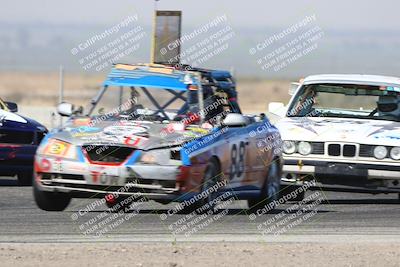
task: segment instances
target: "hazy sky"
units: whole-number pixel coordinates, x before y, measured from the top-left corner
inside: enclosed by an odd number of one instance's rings
[[[202,23],[215,16],[225,13],[229,18],[231,25],[249,27],[283,27],[306,15],[315,13],[318,18],[318,24],[325,28],[335,29],[396,30],[400,28],[399,12],[400,8],[400,1],[390,0],[371,1],[361,0],[339,0],[333,1],[329,0],[281,0],[277,1],[259,0],[234,1],[230,0],[162,0],[158,2],[159,9],[176,9],[183,10],[184,25],[191,27]],[[2,4],[0,11],[0,22],[29,22],[38,21],[54,23],[76,23],[107,24],[118,22],[121,18],[133,13],[138,14],[144,24],[150,24],[154,1],[148,0],[26,0],[5,1],[1,0]]]
[[[227,19],[226,24],[233,28],[236,36],[229,41],[229,48],[202,65],[208,67],[229,69],[234,68],[239,75],[257,75],[298,77],[315,73],[369,73],[393,75],[397,76],[400,68],[400,21],[399,17],[400,1],[390,0],[261,0],[160,0],[157,4],[159,10],[183,10],[183,33],[190,33],[195,27],[199,27],[222,15],[226,15]],[[138,22],[134,24],[142,26],[149,33],[143,40],[140,49],[123,59],[127,62],[141,62],[148,61],[150,51],[151,27],[155,0],[16,0],[12,1],[0,0],[2,4],[0,10],[0,68],[25,69],[52,69],[60,64],[82,72],[77,58],[71,55],[71,49],[91,36],[115,25],[130,16],[138,15]],[[316,14],[315,24],[325,32],[315,52],[308,54],[282,70],[276,71],[262,71],[257,62],[257,57],[251,57],[248,50],[272,34],[278,33],[309,16]],[[286,38],[282,43],[297,37],[293,35]],[[195,40],[191,43],[201,41],[204,35]],[[192,44],[184,43],[183,48],[188,48]]]

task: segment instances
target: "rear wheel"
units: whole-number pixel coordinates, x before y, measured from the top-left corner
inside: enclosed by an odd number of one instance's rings
[[[275,161],[271,163],[268,172],[268,176],[264,184],[264,185],[260,191],[260,195],[258,198],[246,200],[250,209],[259,209],[265,205],[270,203],[279,199],[280,184],[281,178],[279,167],[279,162]]]
[[[70,196],[64,193],[45,192],[45,191],[40,190],[35,182],[33,186],[33,189],[34,199],[38,207],[43,210],[48,211],[63,211],[69,204],[71,200]]]
[[[22,172],[24,173],[20,173],[17,175],[18,181],[18,185],[23,186],[28,186],[32,185],[33,176],[33,172]]]

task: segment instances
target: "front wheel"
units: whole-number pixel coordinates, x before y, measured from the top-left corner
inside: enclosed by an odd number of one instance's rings
[[[38,207],[43,210],[48,211],[63,211],[69,204],[71,200],[71,197],[64,193],[58,193],[41,191],[36,184],[36,182],[34,182],[33,191],[34,199]]]
[[[216,192],[213,191],[215,186],[220,180],[221,173],[218,162],[216,160],[212,159],[213,160],[210,160],[208,164],[204,175],[202,191],[207,193],[206,196],[201,203],[201,206],[197,213],[205,213],[209,211],[215,212],[216,204],[214,201],[216,193]]]
[[[202,188],[201,193],[202,198],[198,199],[197,201],[193,201],[191,205],[186,206],[180,211],[183,213],[190,213],[194,211],[199,214],[209,213],[210,212],[214,212],[216,204],[214,200],[216,193],[214,190],[219,190],[213,187],[220,181],[221,172],[218,161],[212,158],[207,164],[203,179],[203,183],[201,187]]]
[[[262,207],[279,199],[279,194],[281,182],[281,173],[279,168],[279,164],[276,160],[270,164],[267,177],[261,190],[260,191],[260,195],[258,198],[246,200],[250,209],[258,209]]]

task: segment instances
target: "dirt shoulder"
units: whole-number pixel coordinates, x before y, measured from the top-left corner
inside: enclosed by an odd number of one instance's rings
[[[26,243],[0,244],[0,266],[7,266],[96,266],[100,265],[113,266],[235,266],[378,266],[398,266],[400,257],[400,243],[379,243],[375,242],[363,243],[236,243],[227,242],[219,243],[202,243],[197,243],[86,243],[67,243],[63,244],[39,243]]]

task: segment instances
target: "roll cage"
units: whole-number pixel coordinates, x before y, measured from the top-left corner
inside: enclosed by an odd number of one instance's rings
[[[188,102],[188,93],[192,93],[192,99],[195,91],[196,104],[200,110],[204,110],[204,96],[210,93],[213,95],[218,92],[226,91],[227,89],[236,91],[234,81],[229,72],[223,71],[217,71],[202,69],[181,70],[171,66],[155,64],[138,64],[134,65],[128,64],[115,64],[106,79],[101,89],[98,93],[91,101],[89,110],[86,115],[90,116],[93,112],[106,91],[112,86],[121,88],[128,87],[132,90],[140,90],[154,106],[154,111],[151,115],[160,115],[163,119],[170,120],[165,110],[177,100],[185,101],[181,108],[184,110]],[[155,91],[148,88],[163,90],[169,93],[172,96],[162,104],[153,95]],[[200,122],[204,122],[204,118],[200,117]],[[120,104],[122,104],[122,97],[120,97]],[[199,116],[203,116],[201,112]]]

